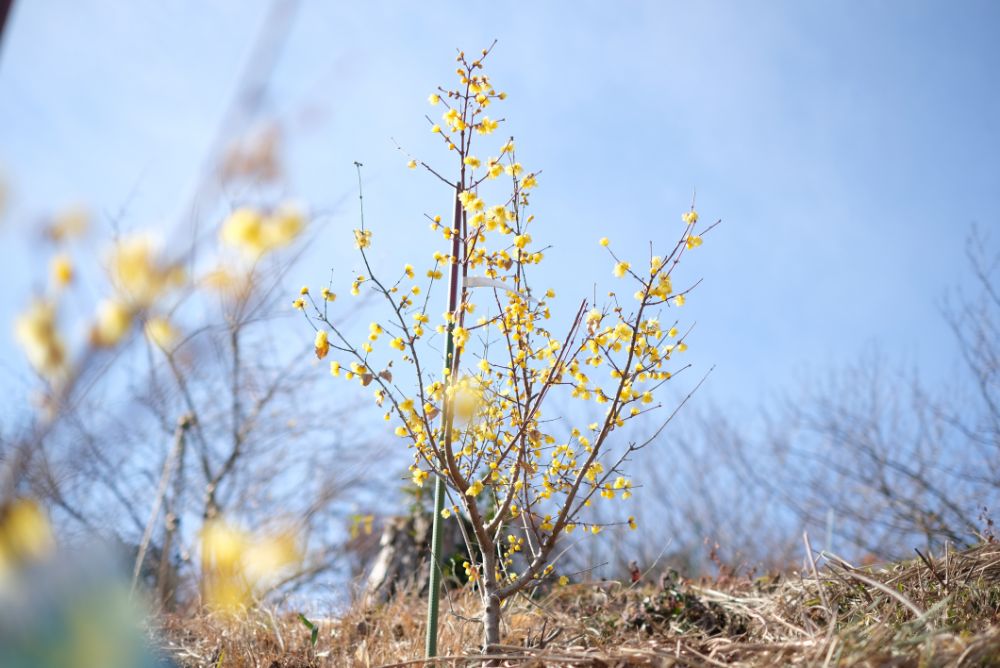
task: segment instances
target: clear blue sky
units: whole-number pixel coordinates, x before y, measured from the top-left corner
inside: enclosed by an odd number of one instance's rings
[[[456,45],[472,51],[500,39],[489,72],[510,97],[504,111],[526,167],[544,170],[533,205],[540,222],[535,238],[554,243],[547,265],[552,284],[567,303],[590,294],[593,280],[610,285],[610,264],[595,243],[605,233],[632,258],[644,257],[648,239],[671,243],[695,187],[702,216],[725,221],[691,257],[683,276],[706,279],[681,314],[698,323],[688,355],[702,368],[718,364],[705,395],[738,411],[759,396],[792,389],[806,367],[818,372],[853,358],[875,343],[937,382],[948,378],[949,336],[938,314],[942,295],[964,281],[963,239],[974,221],[1000,241],[1000,3],[990,2],[816,2],[304,3],[275,75],[265,111],[279,116],[288,129],[292,192],[307,203],[338,212],[290,283],[320,283],[330,267],[353,264],[350,231],[355,225],[353,160],[365,162],[367,214],[381,259],[397,266],[412,258],[408,234],[427,235],[421,213],[443,209],[449,194],[406,168],[390,137],[425,157],[440,158],[423,121],[428,91],[451,76]],[[16,3],[0,61],[0,163],[13,198],[0,228],[0,321],[8,323],[45,269],[27,232],[38,215],[81,201],[106,216],[123,210],[124,227],[170,226],[177,219],[268,5],[262,2],[114,2],[49,0]],[[26,376],[6,324],[0,331],[0,388],[24,388]]]

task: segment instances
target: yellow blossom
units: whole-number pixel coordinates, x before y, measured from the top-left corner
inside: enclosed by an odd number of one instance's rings
[[[390,346],[395,349],[401,351],[405,350],[405,344],[403,338],[397,337],[390,342]]]
[[[328,354],[330,346],[328,339],[328,333],[324,330],[321,329],[316,332],[314,343],[315,354],[318,359],[323,359]]]
[[[149,319],[146,323],[144,328],[146,336],[156,345],[162,349],[169,351],[173,346],[177,338],[177,333],[170,321],[166,317],[158,316]]]
[[[609,239],[606,237],[602,237],[599,241],[600,245],[605,247],[609,245]]]
[[[72,282],[74,275],[74,271],[72,263],[68,255],[61,254],[52,259],[50,267],[53,283],[58,289],[67,286]]]
[[[41,375],[52,378],[64,370],[67,362],[65,346],[56,326],[56,312],[54,304],[48,301],[36,300],[21,314],[15,320],[15,337],[27,356],[29,362]]]
[[[428,96],[428,100],[429,104],[433,105],[437,105],[440,101],[440,96],[437,94],[432,93]]]
[[[476,129],[478,133],[483,135],[492,133],[498,126],[498,122],[486,116],[484,116],[477,126]]]
[[[355,244],[357,249],[362,250],[369,247],[371,244],[371,238],[372,234],[371,230],[364,230],[354,229]]]
[[[614,267],[613,271],[613,275],[618,278],[622,277],[627,273],[630,268],[630,263],[622,261],[617,263]]]
[[[682,219],[687,225],[692,225],[697,222],[698,218],[697,212],[692,209],[689,211],[682,214]]]
[[[98,306],[97,317],[92,329],[91,337],[95,345],[104,346],[112,346],[119,342],[130,329],[132,321],[132,312],[127,306],[119,301],[111,300],[104,300]]]
[[[418,163],[414,160],[412,159],[408,161],[407,166],[407,167],[411,169],[415,169]]]
[[[477,480],[471,484],[468,488],[465,493],[467,496],[474,497],[479,495],[484,489],[484,485],[481,481]]]

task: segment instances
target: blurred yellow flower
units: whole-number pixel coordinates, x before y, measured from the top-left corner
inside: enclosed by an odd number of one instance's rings
[[[16,576],[18,567],[43,558],[54,550],[55,540],[51,527],[43,511],[35,501],[26,499],[17,499],[0,507],[0,589],[10,579]]]
[[[70,284],[74,277],[74,269],[70,257],[66,254],[60,254],[52,259],[50,266],[50,270],[53,283],[57,288],[61,288]]]
[[[51,380],[61,374],[66,369],[67,359],[65,346],[56,326],[56,313],[54,304],[46,300],[34,300],[25,311],[15,318],[15,338],[24,351],[29,362],[39,374]]]
[[[147,234],[133,234],[120,239],[111,250],[108,263],[108,272],[112,283],[119,295],[131,304],[143,308],[151,305],[168,289],[179,287],[183,283],[184,275],[182,268],[164,262],[159,256],[157,245]]]
[[[128,332],[132,323],[133,314],[129,307],[119,301],[107,299],[101,301],[98,306],[95,322],[91,330],[91,340],[95,345],[109,347],[118,343]]]
[[[145,327],[145,333],[149,340],[162,349],[168,351],[172,348],[178,336],[176,331],[168,319],[161,316],[156,316],[147,321]]]

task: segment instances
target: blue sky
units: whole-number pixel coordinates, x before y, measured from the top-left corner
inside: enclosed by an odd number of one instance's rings
[[[532,205],[539,221],[535,239],[550,243],[545,281],[568,303],[613,286],[610,263],[595,241],[607,234],[626,256],[644,258],[650,238],[665,247],[681,232],[680,217],[696,188],[702,218],[725,219],[683,267],[684,279],[705,278],[680,315],[697,325],[688,355],[700,369],[718,365],[703,395],[737,413],[752,409],[759,397],[794,390],[800,379],[857,358],[874,344],[934,382],[948,382],[955,357],[939,311],[946,290],[966,284],[963,241],[973,222],[997,237],[1000,227],[1000,61],[1000,6],[992,2],[787,2],[509,3],[303,3],[263,107],[288,129],[289,193],[333,215],[289,284],[321,283],[332,265],[346,270],[355,262],[350,231],[356,224],[354,159],[365,163],[367,220],[376,233],[376,257],[394,267],[431,248],[422,216],[445,209],[449,195],[431,180],[408,170],[390,138],[432,161],[441,157],[423,120],[428,92],[451,76],[455,46],[474,51],[499,38],[488,72],[510,96],[503,111],[526,168],[544,170]],[[9,322],[44,274],[43,259],[27,232],[39,215],[78,201],[93,208],[106,228],[119,213],[122,227],[173,229],[268,6],[262,2],[166,3],[18,2],[5,35],[0,70],[0,163],[12,198],[0,229],[4,289],[0,295],[0,321]],[[6,325],[0,333],[0,388],[24,389],[27,376]]]

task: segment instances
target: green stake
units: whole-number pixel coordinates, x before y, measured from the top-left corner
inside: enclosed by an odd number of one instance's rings
[[[437,656],[438,616],[442,569],[441,556],[441,525],[446,489],[443,477],[435,475],[434,510],[432,520],[432,529],[429,583],[429,592],[425,652],[427,659]],[[462,206],[458,196],[461,191],[461,183],[456,189],[453,221],[452,250],[453,261],[450,266],[449,283],[448,312],[454,314],[458,308],[459,288],[459,262],[462,214]],[[444,442],[442,452],[450,448],[452,441],[452,416],[446,399],[442,408],[441,419]],[[444,368],[452,370],[454,355],[454,345],[453,336],[454,322],[449,322],[447,329]],[[437,463],[443,467],[447,466],[443,459]]]

